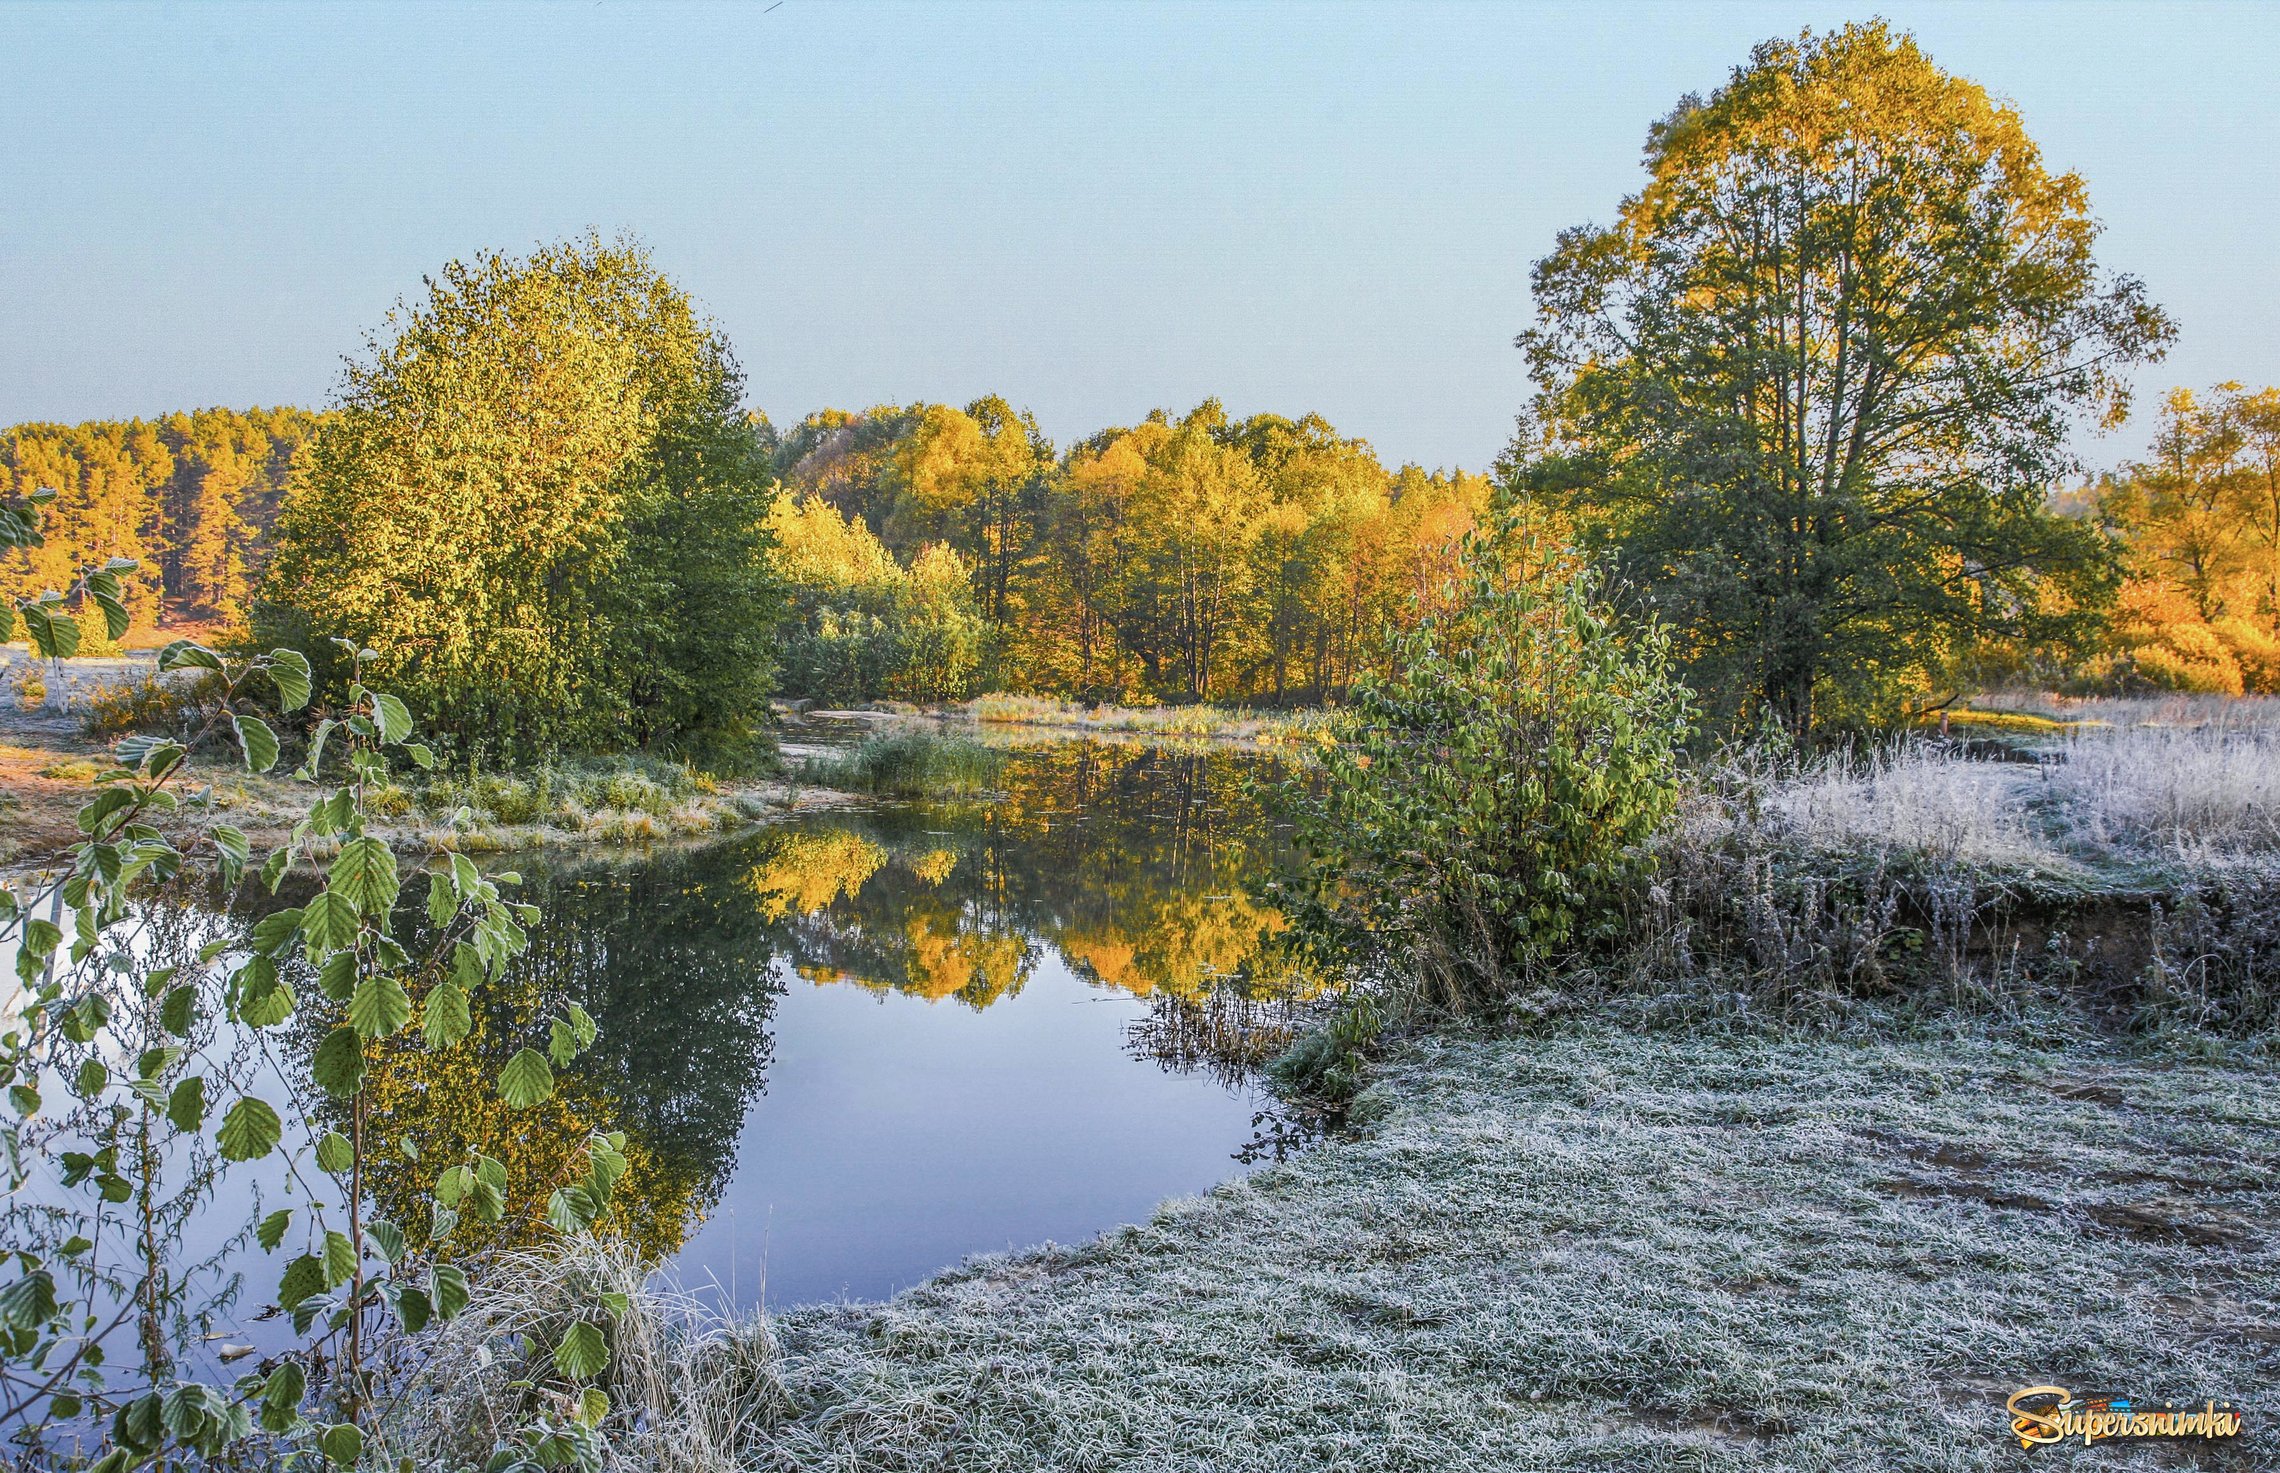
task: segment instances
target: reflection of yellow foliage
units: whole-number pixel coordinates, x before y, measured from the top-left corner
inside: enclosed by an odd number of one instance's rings
[[[496,1078],[507,1050],[486,1046],[482,1027],[458,1047],[430,1054],[407,1038],[378,1051],[368,1075],[367,1138],[377,1144],[365,1178],[382,1213],[402,1227],[415,1247],[427,1245],[429,1192],[439,1172],[480,1152],[506,1164],[509,1182],[507,1218],[495,1226],[468,1214],[449,1240],[462,1253],[484,1248],[526,1246],[550,1235],[542,1214],[549,1192],[584,1176],[588,1138],[593,1132],[624,1128],[614,1104],[568,1072],[555,1095],[529,1110],[510,1110],[497,1095]],[[603,1225],[657,1256],[676,1251],[698,1211],[699,1174],[692,1164],[672,1165],[660,1160],[639,1136],[628,1130],[624,1152],[628,1166]],[[400,1150],[406,1135],[415,1142],[421,1159],[412,1162]]]
[[[1100,984],[1144,996],[1153,990],[1153,984],[1139,969],[1137,956],[1131,944],[1112,938],[1091,936],[1071,930],[1060,937],[1060,950],[1071,966]]]
[[[887,854],[877,844],[847,829],[818,833],[797,833],[784,836],[768,859],[754,866],[745,878],[744,885],[760,898],[762,912],[769,920],[780,920],[791,914],[811,914],[844,895],[851,899],[886,862]]]
[[[1185,998],[1198,997],[1216,980],[1254,972],[1266,943],[1288,925],[1281,913],[1240,894],[1209,896],[1158,892],[1121,907],[1104,923],[1065,926],[1053,939],[1071,965],[1096,982],[1145,996],[1158,991]]]
[[[961,930],[958,916],[944,917],[914,910],[906,919],[905,932],[908,943],[908,990],[932,1000],[956,994],[979,1008],[1018,989],[1023,977],[1024,946],[1016,934],[978,934]]]
[[[908,860],[908,866],[914,875],[928,885],[938,887],[953,873],[958,861],[955,851],[937,847]]]

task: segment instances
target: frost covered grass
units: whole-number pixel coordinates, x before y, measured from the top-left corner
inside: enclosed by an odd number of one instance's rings
[[[2067,741],[2062,760],[2049,766],[2051,784],[2075,841],[2092,846],[2139,849],[2188,860],[2280,851],[2280,726],[2211,722],[2198,725],[2140,725],[2077,733]]]
[[[526,1424],[563,1408],[549,1405],[547,1351],[576,1319],[592,1316],[595,1294],[622,1296],[626,1309],[610,1322],[611,1362],[598,1384],[618,1414],[600,1444],[607,1469],[687,1473],[729,1473],[743,1467],[746,1447],[784,1406],[773,1372],[774,1351],[764,1321],[731,1322],[705,1300],[660,1285],[630,1248],[578,1236],[561,1240],[546,1250],[495,1255],[483,1265],[483,1291],[463,1314],[417,1342],[420,1363],[401,1379],[383,1410],[379,1466],[477,1467]]]
[[[1735,757],[1703,770],[1682,821],[1697,831],[1681,841],[1705,843],[1738,826],[1756,828],[1763,841],[1809,853],[1905,857],[1924,863],[2019,873],[2078,872],[2082,865],[2150,859],[2192,866],[2280,852],[2280,727],[2211,720],[2200,724],[2074,726],[2036,762],[1978,761],[1939,744],[1913,740],[1791,764]]]
[[[1739,773],[1741,784],[1754,791],[1756,812],[1785,840],[1807,849],[1843,853],[1910,854],[1930,861],[1996,867],[2031,868],[2056,862],[2057,856],[2026,812],[2037,774],[2015,765],[1975,761],[1920,742],[1879,747],[1862,756],[1836,754],[1789,769]]]
[[[733,1442],[748,1467],[791,1470],[1781,1469],[1975,1470],[2017,1466],[2002,1400],[2033,1383],[2252,1407],[2241,1446],[2189,1450],[2196,1465],[2248,1468],[2280,1461],[2280,1423],[2255,1413],[2279,1376],[2280,1080],[2262,1063],[2078,1042],[2056,1048],[1969,1031],[1905,1041],[1635,1032],[1589,1023],[1518,1041],[1426,1039],[1396,1053],[1358,1103],[1359,1131],[1090,1243],[975,1261],[887,1304],[818,1306],[775,1317],[769,1373],[739,1372],[752,1425]],[[2181,1449],[2117,1442],[2096,1454],[2101,1468],[2168,1467]]]

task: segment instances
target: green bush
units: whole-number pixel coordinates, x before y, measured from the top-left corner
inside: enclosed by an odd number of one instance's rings
[[[1652,622],[1621,627],[1602,600],[1595,574],[1510,516],[1467,542],[1453,587],[1413,628],[1392,635],[1388,674],[1363,681],[1354,692],[1355,739],[1327,752],[1318,785],[1292,788],[1309,869],[1291,899],[1301,944],[1325,961],[1373,983],[1397,983],[1429,1000],[1465,1010],[1502,998],[1511,980],[1560,963],[1619,932],[1625,903],[1652,864],[1645,844],[1677,802],[1679,749],[1689,732],[1691,697],[1669,672],[1667,636]]]

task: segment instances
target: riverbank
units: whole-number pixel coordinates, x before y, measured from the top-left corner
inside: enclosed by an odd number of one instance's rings
[[[2280,1456],[2280,1426],[2264,1403],[2280,1375],[2280,1085],[2267,1052],[2212,1058],[2086,1039],[2055,1048],[1975,1031],[1891,1041],[1646,1033],[1582,1024],[1539,1039],[1418,1041],[1391,1057],[1359,1104],[1359,1131],[1089,1244],[976,1261],[888,1304],[797,1309],[773,1321],[777,1411],[746,1451],[764,1468],[1580,1469],[1584,1468],[1979,1469],[2015,1465],[2004,1399],[2027,1385],[2251,1407],[2238,1445],[2108,1447],[2101,1466],[2267,1466]]]

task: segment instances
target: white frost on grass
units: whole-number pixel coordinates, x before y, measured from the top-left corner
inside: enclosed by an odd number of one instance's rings
[[[2070,737],[2061,761],[2050,765],[2051,784],[2075,841],[2092,846],[2143,849],[2191,859],[2280,850],[2280,728],[2211,722],[2195,726],[2135,726],[2079,731]]]
[[[2037,778],[2032,767],[1971,760],[1918,743],[1876,749],[1864,761],[1835,756],[1810,764],[1775,785],[1764,801],[1782,836],[1810,849],[1837,853],[1910,854],[1934,861],[1980,866],[2029,868],[2055,864],[2058,858],[2028,820],[2025,805]]]

